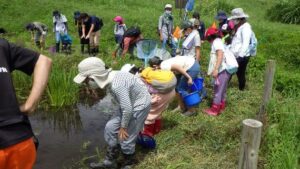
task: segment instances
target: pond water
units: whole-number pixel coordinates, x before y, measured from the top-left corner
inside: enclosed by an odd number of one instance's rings
[[[73,110],[61,110],[54,112],[38,112],[33,116],[30,119],[33,129],[39,141],[39,146],[37,156],[37,160],[34,169],[53,169],[74,168],[78,169],[80,159],[96,155],[96,148],[98,148],[99,152],[104,153],[105,151],[105,143],[103,134],[105,125],[113,113],[118,108],[111,100],[111,96],[108,95],[101,100],[90,106],[86,104],[79,103]]]

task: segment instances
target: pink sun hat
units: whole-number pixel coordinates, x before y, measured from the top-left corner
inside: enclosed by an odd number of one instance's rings
[[[118,22],[123,22],[123,18],[120,16],[116,16],[113,20],[113,21]]]

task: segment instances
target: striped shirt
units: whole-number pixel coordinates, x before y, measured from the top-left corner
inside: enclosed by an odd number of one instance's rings
[[[132,117],[134,112],[142,110],[151,105],[151,97],[145,85],[140,79],[129,73],[125,72],[117,72],[115,76],[112,81],[111,90],[112,94],[120,105],[122,113],[121,127],[126,129],[129,123],[129,122]]]

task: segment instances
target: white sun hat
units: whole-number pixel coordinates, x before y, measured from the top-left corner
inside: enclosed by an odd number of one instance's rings
[[[230,20],[241,18],[247,18],[250,16],[246,14],[245,14],[242,8],[236,8],[232,10],[231,13],[232,16],[227,19]]]
[[[80,62],[78,65],[78,70],[79,72],[75,78],[73,79],[75,83],[81,84],[87,77],[94,79],[97,84],[100,88],[104,88],[111,80],[109,74],[112,70],[111,68],[107,69],[105,68],[105,64],[100,58],[94,57],[88,57]]]

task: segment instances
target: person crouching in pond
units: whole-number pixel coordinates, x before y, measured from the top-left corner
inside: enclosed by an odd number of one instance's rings
[[[147,90],[147,89],[143,82],[137,77],[129,73],[117,71],[113,71],[112,69],[107,69],[104,62],[100,59],[96,57],[90,57],[81,61],[78,66],[79,74],[74,78],[74,82],[80,84],[84,83],[92,88],[100,88],[102,89],[107,88],[114,98],[120,105],[120,109],[116,116],[107,122],[104,133],[104,138],[108,145],[107,152],[103,161],[99,163],[91,163],[90,167],[94,169],[101,168],[117,168],[117,160],[120,147],[124,157],[124,161],[121,168],[130,168],[134,163],[134,155],[137,136],[142,129],[146,118],[149,112],[151,104],[151,97]]]
[[[205,110],[203,111],[209,115],[216,116],[220,114],[225,108],[225,105],[226,93],[228,81],[231,75],[226,69],[224,55],[225,50],[225,46],[221,38],[217,29],[213,28],[209,28],[206,33],[205,35],[206,39],[210,44],[211,42],[211,47],[210,60],[207,74],[210,75],[214,78],[214,95],[213,102],[211,108]]]
[[[182,96],[188,95],[189,91],[189,86],[193,84],[193,79],[197,78],[197,77],[200,72],[200,67],[198,61],[196,61],[194,57],[190,57],[180,56],[179,55],[172,58],[163,61],[158,57],[153,57],[153,58],[149,60],[149,64],[152,68],[172,71],[179,76],[177,76],[176,95],[179,102],[179,108],[176,108],[176,111],[181,109],[182,114],[186,116],[191,116],[196,114],[196,110],[195,107],[188,107],[184,104]]]

